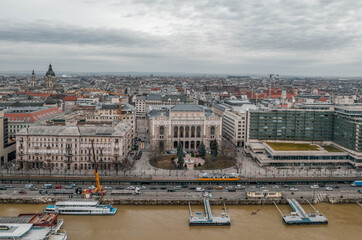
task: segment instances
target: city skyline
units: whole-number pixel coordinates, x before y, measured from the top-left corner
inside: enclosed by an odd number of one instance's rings
[[[191,1],[174,2],[166,1],[72,1],[67,0],[52,2],[40,0],[14,2],[5,0],[0,3],[1,14],[0,35],[0,71],[4,72],[46,69],[46,64],[51,63],[56,66],[57,72],[168,72],[172,73],[257,74],[278,73],[282,75],[327,76],[362,76],[362,71],[359,67],[362,63],[362,47],[360,43],[362,36],[360,11],[362,4],[355,1],[297,1],[265,1],[261,3],[252,1],[203,1],[195,3]]]

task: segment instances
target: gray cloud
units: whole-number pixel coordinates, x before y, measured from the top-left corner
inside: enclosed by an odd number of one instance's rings
[[[26,24],[14,23],[4,24],[0,25],[0,40],[6,41],[19,42],[51,43],[60,44],[80,44],[103,45],[109,45],[135,47],[150,47],[161,44],[162,40],[152,35],[127,29],[95,28],[87,28],[70,25],[51,23],[42,23],[38,21]]]
[[[356,74],[362,75],[362,70],[356,66],[362,64],[362,2],[350,0],[322,0],[318,1],[300,0],[267,0],[263,1],[245,0],[185,0],[181,1],[153,0],[95,1],[91,0],[75,1],[59,1],[52,3],[64,11],[64,18],[54,14],[50,16],[31,14],[28,19],[20,15],[4,15],[0,25],[0,43],[6,47],[0,47],[0,63],[10,58],[13,64],[20,55],[25,59],[36,59],[40,62],[47,58],[58,59],[66,71],[66,62],[76,62],[97,66],[96,61],[102,61],[99,71],[106,70],[110,71],[120,65],[134,71],[223,72],[283,72],[291,74],[313,71],[318,74],[328,74],[336,72]],[[78,4],[79,17],[66,13],[72,9],[72,4]],[[0,1],[0,10],[8,6]],[[46,8],[41,11],[46,12],[55,10]],[[75,64],[69,64],[68,68],[73,68]],[[89,22],[81,20],[89,17]]]

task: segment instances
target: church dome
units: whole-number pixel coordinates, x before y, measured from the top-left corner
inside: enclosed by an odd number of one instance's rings
[[[50,63],[48,71],[46,72],[46,76],[55,76],[55,74],[53,70],[52,71],[52,66]]]

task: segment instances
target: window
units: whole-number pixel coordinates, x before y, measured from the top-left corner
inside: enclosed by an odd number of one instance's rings
[[[160,126],[159,130],[159,134],[162,135],[164,135],[164,126]]]
[[[213,135],[215,134],[215,126],[211,126],[210,130],[210,134]]]

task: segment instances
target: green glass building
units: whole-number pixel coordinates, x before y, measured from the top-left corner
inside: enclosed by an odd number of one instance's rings
[[[324,106],[318,105],[307,105],[298,109],[281,109],[262,111],[252,111],[248,112],[248,139],[269,140],[300,141],[332,141],[345,147],[358,152],[362,152],[362,105],[336,106],[328,105]]]

